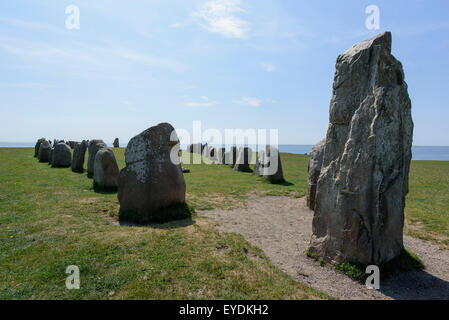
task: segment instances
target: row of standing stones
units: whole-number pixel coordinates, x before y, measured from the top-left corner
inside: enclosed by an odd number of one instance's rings
[[[365,265],[386,263],[399,256],[404,248],[403,237],[405,199],[408,192],[408,185],[413,129],[411,113],[411,105],[402,65],[391,53],[392,39],[391,33],[386,32],[355,45],[337,58],[332,97],[330,104],[329,126],[325,139],[316,144],[310,154],[308,173],[308,187],[307,204],[314,211],[313,232],[308,250],[312,254],[330,263],[352,262]]]
[[[344,261],[378,265],[396,258],[403,250],[403,234],[405,197],[408,192],[408,179],[411,157],[413,126],[411,115],[411,105],[401,63],[391,55],[391,33],[386,32],[358,44],[340,55],[337,59],[330,110],[329,126],[326,138],[314,147],[310,155],[307,203],[314,212],[313,231],[308,251],[327,262],[336,263]],[[148,129],[131,139],[125,151],[126,167],[118,173],[117,183],[121,218],[137,222],[157,222],[186,217],[185,198],[186,187],[180,162],[172,161],[173,147],[179,148],[179,138],[173,139],[174,128],[169,123],[162,123]],[[209,158],[223,164],[232,164],[236,171],[248,171],[252,152],[250,148],[232,148],[228,153],[222,148],[217,150],[201,144],[193,144],[186,150],[195,153],[207,153]],[[94,177],[101,176],[101,171],[117,173],[119,168],[105,169],[116,160],[101,140],[93,140],[88,144],[89,154],[88,173]],[[270,168],[270,162],[276,159],[279,165],[276,174],[270,173],[274,181],[283,177],[278,149],[268,145],[266,151],[258,153],[254,172],[266,176],[266,168]],[[59,159],[59,154],[65,146],[53,149],[53,159]],[[42,141],[42,158],[51,148]],[[82,143],[74,148],[80,148],[79,153],[84,154],[86,147]]]
[[[57,140],[53,141],[53,148],[51,142],[42,137],[37,142],[35,146],[35,156],[41,162],[47,162],[53,167],[60,167],[62,168],[71,167],[72,171],[82,173],[84,172],[84,164],[85,154],[87,150],[89,151],[88,158],[88,177],[94,179],[94,187],[99,190],[110,191],[116,190],[118,185],[118,177],[119,169],[114,154],[102,140],[94,140],[88,141],[84,140],[81,142],[70,141],[66,142]],[[114,142],[114,147],[119,147],[118,137]],[[73,157],[70,149],[74,149]]]
[[[263,177],[272,183],[280,183],[284,182],[283,172],[281,162],[280,154],[277,148],[271,145],[266,145],[265,150],[261,150],[256,155],[250,147],[242,147],[238,149],[236,146],[232,146],[229,151],[226,152],[226,148],[222,147],[217,149],[206,144],[196,143],[188,146],[187,151],[191,153],[203,155],[203,159],[207,159],[213,163],[223,165],[231,165],[234,171],[247,172],[251,172],[250,165],[251,163],[255,163],[253,173]]]

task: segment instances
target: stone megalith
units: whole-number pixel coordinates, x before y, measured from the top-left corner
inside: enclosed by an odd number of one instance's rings
[[[280,156],[278,149],[274,146],[270,145],[266,145],[265,149],[258,152],[255,163],[253,172],[254,174],[262,176],[272,183],[280,183],[284,181],[283,172]]]
[[[179,140],[173,127],[167,123],[162,123],[144,131],[130,140],[125,151],[125,157],[126,167],[120,171],[118,183],[118,198],[120,205],[120,219],[129,220],[140,223],[157,222],[186,218],[188,214],[184,211],[186,186],[179,157]]]
[[[117,190],[118,184],[119,169],[117,163],[115,156],[112,150],[108,148],[101,148],[96,154],[94,162],[94,186],[95,190],[113,191]]]
[[[84,140],[80,143],[77,143],[75,146],[72,159],[71,168],[73,172],[77,172],[82,173],[84,172],[84,167],[85,155],[88,145],[86,140]]]
[[[65,143],[60,142],[55,146],[53,151],[52,153],[52,157],[51,164],[52,162],[52,167],[70,167],[71,165],[71,151],[70,146]]]
[[[403,248],[403,234],[405,197],[408,192],[408,179],[411,156],[413,125],[411,114],[411,103],[401,63],[391,55],[391,33],[387,32],[360,43],[340,55],[337,60],[330,110],[330,122],[326,138],[321,172],[317,183],[313,224],[313,232],[308,252],[321,257],[328,262],[338,262],[345,261],[379,265],[398,256]]]
[[[283,172],[280,155],[280,153],[276,147],[272,145],[267,145],[265,150],[264,157],[261,168],[261,175],[271,183],[280,183],[284,181]]]
[[[119,138],[115,138],[114,142],[113,143],[113,147],[115,148],[119,148],[120,144],[119,143]]]
[[[48,162],[50,157],[50,152],[52,148],[50,144],[46,139],[39,144],[38,158],[39,162]]]
[[[38,156],[40,145],[43,142],[47,140],[45,138],[41,138],[39,139],[38,139],[35,145],[35,148],[34,157],[38,157]]]
[[[226,150],[223,146],[222,148],[218,148],[217,152],[217,156],[218,164],[224,165],[225,163],[226,165]]]
[[[98,139],[94,139],[89,142],[88,147],[88,162],[87,166],[88,172],[88,178],[92,178],[94,174],[94,163],[96,154],[100,149],[107,148],[107,146],[104,142],[103,140]]]
[[[238,153],[236,162],[233,170],[238,171],[244,172],[248,172],[251,171],[250,168],[250,164],[252,157],[252,152],[251,148],[247,147],[241,147]]]
[[[49,158],[48,162],[50,166],[51,164],[52,166],[53,156],[54,147],[52,147],[49,153]]]
[[[308,164],[308,168],[307,191],[307,206],[313,211],[315,207],[315,202],[317,182],[321,171],[322,164],[324,152],[324,148],[326,140],[324,139],[315,145],[310,153],[310,156]]]

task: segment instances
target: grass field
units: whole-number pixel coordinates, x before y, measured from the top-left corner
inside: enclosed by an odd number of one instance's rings
[[[295,281],[274,267],[261,250],[252,246],[240,235],[219,233],[209,220],[194,216],[192,221],[182,221],[169,224],[138,227],[119,226],[112,223],[118,212],[117,194],[97,193],[93,190],[92,181],[84,174],[72,173],[70,169],[52,169],[45,163],[40,163],[34,158],[32,149],[0,149],[0,299],[200,299],[320,299],[326,296]],[[241,204],[244,194],[254,188],[261,192],[296,192],[294,186],[273,186],[263,183],[251,175],[235,173],[228,167],[215,167],[191,166],[192,174],[186,175],[189,203],[202,208],[211,207],[221,199],[229,199],[228,205]],[[66,267],[70,265],[79,265],[81,276],[81,290],[67,290],[65,286]],[[116,154],[120,167],[124,166],[123,149],[117,149]],[[292,173],[290,179],[298,183],[304,179],[304,173],[298,174]],[[201,200],[210,194],[215,200]],[[301,166],[305,164],[306,158],[300,160]],[[214,185],[212,194],[206,191]],[[239,191],[229,195],[225,194],[234,190]],[[220,175],[214,179],[214,170]],[[304,193],[302,186],[299,193]]]
[[[197,216],[192,220],[160,225],[131,227],[114,224],[119,208],[116,193],[98,193],[93,190],[92,181],[84,174],[72,173],[70,169],[55,169],[33,158],[33,149],[0,149],[0,299],[173,299],[316,299],[328,297],[295,281],[274,267],[261,250],[251,246],[242,236],[217,232],[211,221]],[[298,197],[305,195],[308,157],[303,155],[281,154],[286,183],[275,186],[250,173],[234,172],[229,166],[183,165],[191,169],[191,173],[185,175],[187,187],[187,201],[197,209],[245,207],[245,199],[251,193],[266,195],[286,195]],[[410,189],[406,211],[407,231],[414,236],[433,241],[449,248],[449,162],[412,162]],[[65,286],[65,268],[69,265],[78,265],[81,272],[81,290],[67,290]],[[120,168],[124,168],[124,149],[114,149]]]

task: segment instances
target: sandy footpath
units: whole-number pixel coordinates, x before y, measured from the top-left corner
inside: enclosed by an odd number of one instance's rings
[[[319,263],[304,256],[310,239],[313,212],[306,207],[305,198],[298,199],[287,197],[259,197],[253,196],[249,199],[247,209],[201,211],[197,214],[216,220],[220,231],[229,232],[235,232],[241,234],[252,244],[262,249],[277,267],[301,282],[341,299],[449,299],[449,250],[441,250],[433,244],[407,236],[404,239],[405,247],[419,256],[426,266],[425,271],[410,272],[401,274],[381,282],[381,291],[369,290],[364,286],[335,271],[329,266],[321,267]]]

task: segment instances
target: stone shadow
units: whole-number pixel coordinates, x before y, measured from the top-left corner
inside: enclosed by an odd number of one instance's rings
[[[412,271],[399,273],[392,275],[388,278],[380,281],[380,292],[394,299],[401,300],[449,300],[449,282],[430,274],[424,270],[418,270],[416,271]]]

